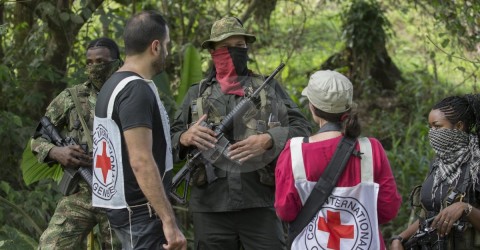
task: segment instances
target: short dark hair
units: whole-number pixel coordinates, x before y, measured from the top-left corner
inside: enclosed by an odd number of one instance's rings
[[[99,47],[103,47],[107,48],[110,52],[110,55],[112,59],[120,59],[120,54],[118,46],[112,39],[104,37],[93,40],[89,43],[87,47],[87,50],[91,48]]]
[[[123,34],[125,46],[125,51],[126,55],[133,55],[138,54],[144,52],[147,47],[155,40],[163,41],[166,37],[167,29],[166,31],[167,24],[164,18],[159,12],[150,10],[141,12],[133,16],[127,23]]]

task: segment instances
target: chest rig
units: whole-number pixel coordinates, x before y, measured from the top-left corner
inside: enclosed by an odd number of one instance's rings
[[[205,114],[207,114],[207,123],[214,127],[218,125],[223,119],[243,98],[232,95],[227,95],[221,92],[220,86],[213,81],[202,81],[199,85],[198,97],[192,101],[191,108],[191,114],[192,124]],[[250,136],[265,133],[269,127],[268,124],[269,117],[272,112],[272,107],[271,98],[267,98],[267,87],[260,91],[259,96],[254,102],[255,106],[250,108],[243,116],[238,118],[235,122],[234,127],[231,132],[225,135],[231,142],[243,140]],[[246,81],[244,89],[246,98],[250,95],[262,84],[264,79],[259,77],[251,77]]]
[[[94,116],[94,112],[96,99],[96,95],[95,90],[89,87],[91,85],[82,84],[67,89],[71,96],[74,105],[73,106],[69,113],[68,119],[68,124],[66,136],[74,138],[85,148],[85,145],[88,145],[88,151],[92,151],[92,132]]]

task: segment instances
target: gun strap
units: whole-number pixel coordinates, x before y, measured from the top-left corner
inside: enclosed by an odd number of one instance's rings
[[[70,93],[74,102],[75,107],[77,111],[77,113],[83,128],[87,136],[85,136],[87,140],[87,142],[89,149],[93,149],[93,141],[91,132],[88,127],[85,121],[84,116],[84,111],[81,106],[79,101],[76,88],[75,87],[73,88],[69,88],[68,90]]]
[[[465,194],[468,186],[469,186],[470,176],[470,168],[469,164],[466,164],[463,174],[463,179],[462,183],[458,184],[456,188],[456,190],[460,193],[461,193]]]
[[[452,192],[452,195],[448,195],[446,198],[446,202],[448,206],[455,202],[456,199],[458,194],[462,195],[466,195],[466,191],[468,186],[469,186],[470,176],[470,167],[467,163],[464,168],[464,169],[460,175],[460,180],[457,184],[455,188]]]
[[[297,216],[297,217],[290,225],[288,237],[288,246],[290,248],[294,240],[302,230],[306,227],[313,217],[319,211],[334,188],[340,176],[343,172],[348,161],[354,150],[356,143],[356,139],[354,138],[343,137],[338,146],[332,158],[328,164],[325,170],[311,192],[304,205]]]

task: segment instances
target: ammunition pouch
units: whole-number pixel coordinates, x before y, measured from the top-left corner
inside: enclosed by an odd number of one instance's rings
[[[194,169],[190,175],[190,186],[195,186],[200,187],[206,185],[207,183],[209,184],[220,178],[222,178],[226,177],[226,172],[220,169],[208,164],[206,165],[202,164],[200,165]]]
[[[206,184],[207,182],[206,171],[204,165],[197,167],[190,173],[190,186],[202,186]]]
[[[258,175],[259,173],[259,177],[260,183],[261,183],[267,186],[275,186],[275,181],[274,164],[269,164],[271,165],[268,165],[263,168],[257,170]]]

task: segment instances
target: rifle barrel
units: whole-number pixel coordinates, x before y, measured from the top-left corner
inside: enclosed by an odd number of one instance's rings
[[[244,99],[234,107],[235,108],[231,111],[229,113],[222,121],[215,131],[217,135],[218,134],[223,133],[230,129],[235,117],[246,112],[250,107],[250,105],[253,105],[252,100],[252,99],[257,97],[262,89],[277,75],[280,70],[284,68],[285,64],[281,63],[274,71],[249,97]]]

